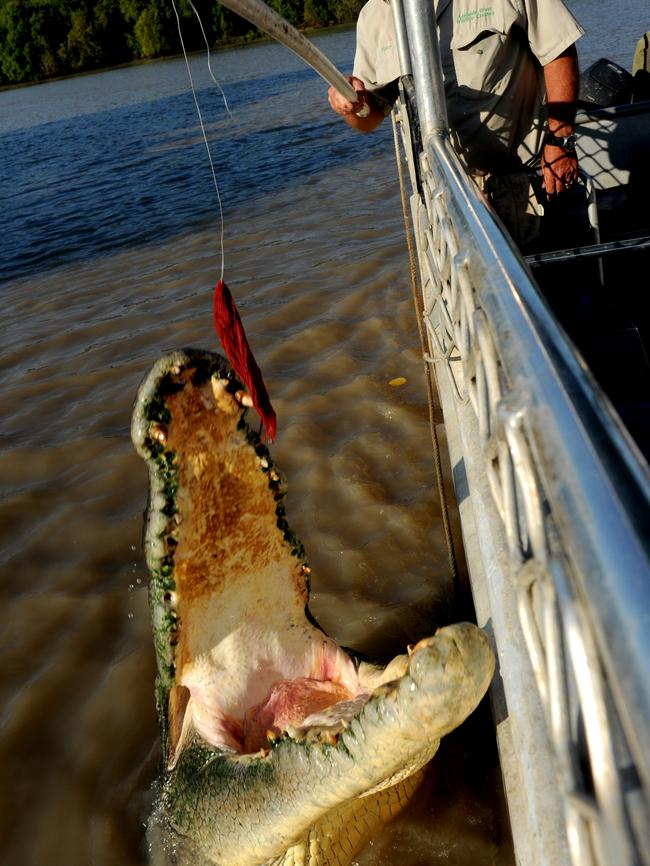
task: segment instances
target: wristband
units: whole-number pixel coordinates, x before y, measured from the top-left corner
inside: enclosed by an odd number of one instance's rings
[[[545,144],[550,144],[560,148],[568,152],[575,152],[576,148],[576,135],[572,134],[567,136],[561,136],[557,137],[547,132],[544,141]]]

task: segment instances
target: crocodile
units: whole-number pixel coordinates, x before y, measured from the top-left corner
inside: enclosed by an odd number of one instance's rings
[[[144,548],[150,574],[149,593],[157,665],[156,700],[161,734],[163,763],[155,819],[170,861],[221,866],[346,866],[378,827],[400,811],[414,793],[441,737],[459,725],[477,706],[494,675],[494,654],[486,634],[471,622],[445,626],[381,667],[359,659],[323,632],[308,608],[310,572],[303,547],[288,525],[285,508],[286,485],[265,444],[246,422],[248,398],[226,360],[214,353],[183,349],[158,360],[140,387],[133,412],[132,439],[149,470],[149,500],[145,519]]]

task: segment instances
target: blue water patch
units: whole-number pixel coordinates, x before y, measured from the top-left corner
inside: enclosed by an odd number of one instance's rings
[[[134,246],[154,242],[204,226],[215,219],[215,199],[207,156],[190,90],[184,93],[34,126],[0,136],[3,158],[0,168],[0,184],[4,192],[0,228],[0,280],[7,280]],[[224,204],[235,206],[325,172],[331,172],[335,183],[335,167],[367,158],[375,149],[386,150],[388,129],[367,137],[354,133],[327,107],[324,84],[308,69],[229,84],[226,93],[235,118],[227,118],[218,89],[202,90],[199,95]],[[295,106],[309,105],[308,121]]]

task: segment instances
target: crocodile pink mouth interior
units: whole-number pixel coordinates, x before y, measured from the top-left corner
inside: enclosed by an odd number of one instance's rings
[[[360,699],[362,703],[368,696],[360,681],[354,662],[335,642],[325,636],[304,620],[299,633],[297,628],[292,631],[292,641],[285,640],[283,649],[267,635],[256,634],[258,643],[266,644],[266,652],[230,653],[228,645],[215,648],[210,658],[188,663],[182,675],[182,685],[187,688],[193,726],[207,742],[244,754],[256,752],[269,746],[269,739],[276,738],[286,731],[307,724],[327,724],[350,713],[350,702]]]
[[[266,699],[250,709],[245,714],[242,733],[243,749],[245,753],[257,751],[268,744],[269,734],[278,736],[289,727],[299,726],[310,716],[338,703],[350,700],[356,696],[341,684],[330,681],[321,681],[308,678],[299,678],[292,680],[280,680],[273,685]]]

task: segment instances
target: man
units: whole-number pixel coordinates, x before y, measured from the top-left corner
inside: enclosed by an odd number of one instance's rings
[[[540,156],[545,194],[555,196],[573,184],[579,175],[573,137],[575,108],[579,85],[577,55],[574,43],[584,32],[560,0],[492,0],[491,5],[481,5],[475,0],[434,0],[450,129],[455,149],[481,188],[485,190],[517,242],[525,246],[538,231],[539,219],[523,219],[521,209],[541,212],[529,195],[526,171]],[[392,15],[388,0],[369,0],[360,13],[357,28],[357,45],[352,84],[359,93],[359,100],[352,104],[331,87],[328,96],[331,107],[353,128],[368,133],[382,123],[397,95],[397,79],[400,73]],[[356,114],[364,103],[370,108],[366,117]],[[524,199],[513,209],[508,202],[514,197]]]

